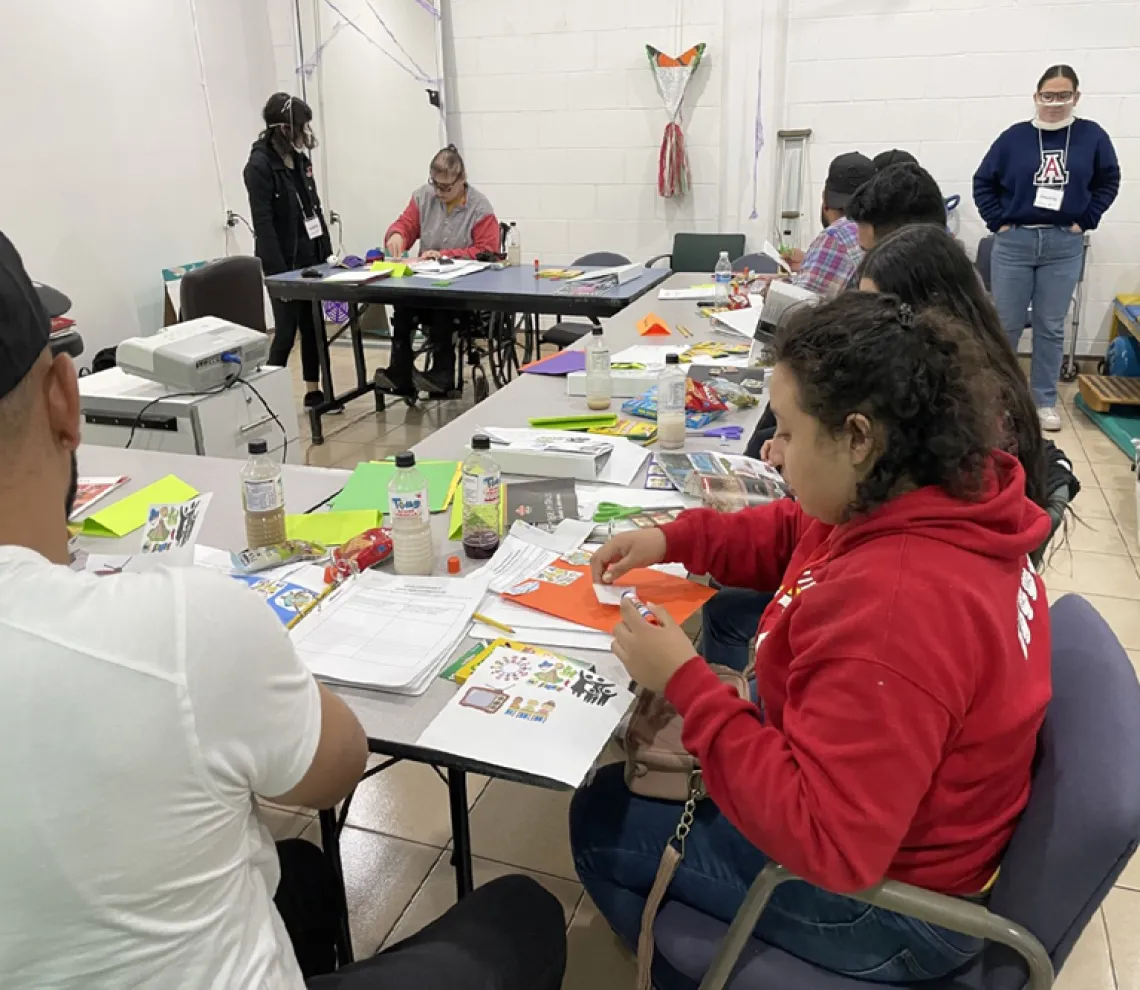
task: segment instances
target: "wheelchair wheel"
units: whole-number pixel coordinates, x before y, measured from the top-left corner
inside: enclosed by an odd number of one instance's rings
[[[471,377],[474,397],[474,401],[477,405],[489,396],[490,390],[486,374],[481,365],[476,365],[471,368]]]

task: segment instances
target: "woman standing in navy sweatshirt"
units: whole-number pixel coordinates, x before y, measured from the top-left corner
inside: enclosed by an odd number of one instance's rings
[[[1056,409],[1056,386],[1063,358],[1065,316],[1082,269],[1084,231],[1094,230],[1118,193],[1121,172],[1109,135],[1095,122],[1073,117],[1080,98],[1078,76],[1069,65],[1054,65],[1045,72],[1037,85],[1035,119],[1011,126],[996,139],[973,177],[974,201],[986,225],[995,235],[991,273],[993,297],[1004,327],[1016,350],[1032,303],[1032,356],[1031,385],[1043,429],[1059,431],[1062,423]]]

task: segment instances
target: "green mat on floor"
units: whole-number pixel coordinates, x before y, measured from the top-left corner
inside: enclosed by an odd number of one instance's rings
[[[1121,449],[1131,458],[1135,457],[1134,439],[1140,440],[1140,408],[1128,407],[1118,407],[1116,413],[1101,413],[1091,410],[1080,395],[1076,395],[1075,405],[1088,417]]]

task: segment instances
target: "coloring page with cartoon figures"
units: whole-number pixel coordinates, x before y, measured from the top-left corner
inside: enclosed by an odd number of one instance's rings
[[[586,664],[540,651],[533,654],[503,646],[492,651],[474,671],[419,739],[420,745],[462,755],[473,760],[545,777],[573,786],[582,782],[634,698],[631,692],[597,673]]]
[[[140,552],[144,560],[150,560],[154,566],[188,566],[194,563],[194,550],[212,495],[203,494],[182,503],[154,505],[149,508],[146,522],[144,525]]]

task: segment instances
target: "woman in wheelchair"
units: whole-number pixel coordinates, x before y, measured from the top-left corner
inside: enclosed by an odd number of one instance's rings
[[[1044,587],[1028,560],[1050,530],[1047,515],[1025,495],[1025,474],[1018,460],[1000,449],[1001,386],[972,330],[937,309],[916,314],[891,295],[847,292],[831,303],[804,310],[777,334],[771,398],[778,425],[772,455],[797,497],[731,514],[694,509],[660,529],[618,535],[593,556],[594,580],[609,582],[633,568],[671,560],[735,588],[780,589],[760,620],[755,657],[756,703],[723,684],[663,609],[655,626],[625,603],[612,648],[635,681],[665,694],[683,718],[683,745],[699,760],[709,800],[698,801],[684,856],[666,895],[727,923],[770,856],[803,880],[780,886],[756,926],[757,937],[825,969],[874,982],[906,982],[943,976],[969,961],[982,948],[977,940],[844,897],[888,877],[950,895],[985,899],[1027,796],[1037,736],[1051,692],[1049,616]],[[607,766],[573,798],[569,824],[577,870],[588,893],[626,943],[633,946],[662,852],[677,830],[681,807],[630,794],[620,766]]]
[[[389,258],[401,258],[418,239],[421,259],[474,258],[482,253],[498,254],[500,250],[500,227],[488,198],[468,184],[463,160],[453,144],[435,154],[430,164],[428,183],[415,191],[406,208],[386,232],[385,251]],[[424,390],[434,397],[445,396],[456,388],[454,335],[459,314],[451,310],[394,307],[390,367],[376,372],[376,383],[387,392],[408,397]],[[430,348],[430,370],[423,374],[415,367],[412,339],[417,326],[426,329]]]

